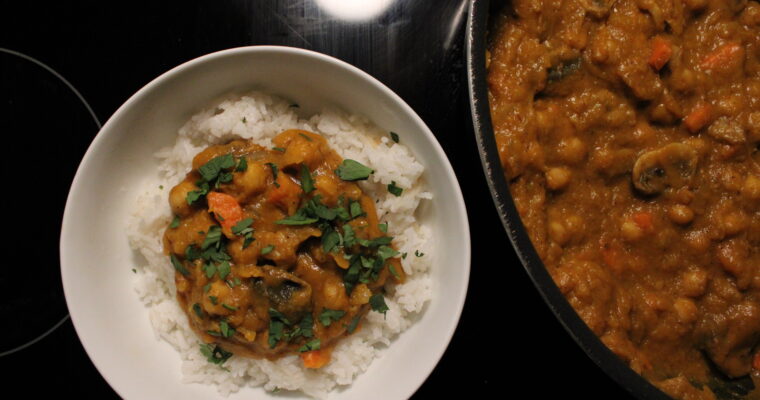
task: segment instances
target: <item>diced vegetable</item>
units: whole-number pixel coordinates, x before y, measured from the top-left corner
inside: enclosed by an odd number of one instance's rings
[[[300,356],[303,362],[304,368],[316,369],[320,368],[326,365],[330,360],[330,355],[328,351],[324,350],[314,350],[301,353]]]
[[[652,51],[648,62],[655,70],[659,71],[669,60],[672,55],[673,51],[671,43],[666,39],[660,36],[656,36],[652,41]]]
[[[233,196],[219,192],[211,192],[207,194],[207,199],[209,207],[209,211],[213,212],[222,227],[225,234],[228,235],[232,235],[231,229],[244,218],[243,210],[238,202]]]
[[[731,65],[743,56],[743,48],[740,44],[734,43],[728,43],[716,49],[705,57],[700,65],[704,70],[711,70],[726,66]]]
[[[638,227],[645,231],[650,231],[653,227],[653,218],[651,213],[647,212],[638,212],[633,214],[632,218]]]
[[[706,103],[701,103],[694,108],[683,120],[685,126],[691,133],[695,133],[699,131],[710,123],[713,117],[712,106]]]

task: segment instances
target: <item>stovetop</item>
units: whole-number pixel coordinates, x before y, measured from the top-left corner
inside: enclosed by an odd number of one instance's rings
[[[537,398],[570,397],[625,397],[629,396],[592,363],[566,333],[537,293],[510,246],[491,199],[474,140],[465,83],[463,44],[467,9],[466,0],[294,0],[282,1],[238,0],[206,2],[105,2],[5,3],[0,18],[0,109],[5,146],[2,155],[5,189],[2,199],[6,230],[4,266],[0,268],[0,369],[5,383],[20,388],[32,399],[54,388],[57,394],[118,398],[85,354],[69,319],[60,281],[58,246],[61,220],[69,185],[84,152],[100,127],[123,102],[152,79],[180,63],[214,51],[240,46],[270,44],[307,48],[342,59],[371,74],[395,91],[418,113],[436,135],[456,171],[466,201],[472,234],[472,269],[467,300],[458,328],[444,357],[414,398],[425,398],[450,393],[451,389],[471,397],[502,396],[519,391]]]

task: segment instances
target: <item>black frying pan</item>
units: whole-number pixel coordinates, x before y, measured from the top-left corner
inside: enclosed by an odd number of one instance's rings
[[[535,250],[522,223],[511,196],[500,161],[491,122],[486,79],[485,54],[487,43],[486,38],[488,26],[489,0],[470,0],[469,16],[466,31],[466,49],[468,84],[474,129],[481,159],[493,199],[504,226],[516,252],[529,276],[550,308],[568,332],[591,359],[613,379],[628,391],[640,399],[670,399],[666,395],[628,367],[624,362],[608,349],[581,319],[567,301],[554,282]]]

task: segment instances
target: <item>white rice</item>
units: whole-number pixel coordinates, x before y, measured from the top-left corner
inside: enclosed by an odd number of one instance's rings
[[[422,180],[423,166],[417,162],[408,148],[389,139],[388,132],[380,129],[364,118],[333,109],[328,109],[307,119],[301,118],[290,102],[259,92],[251,92],[244,95],[230,95],[192,117],[180,130],[175,144],[155,153],[160,164],[156,175],[148,180],[135,202],[135,208],[126,228],[131,246],[144,257],[144,262],[137,267],[136,290],[149,312],[149,317],[158,340],[165,340],[177,350],[182,360],[183,382],[217,385],[219,393],[226,395],[246,387],[263,386],[267,391],[280,390],[301,391],[309,396],[324,398],[338,385],[349,385],[357,375],[366,370],[374,358],[381,356],[384,348],[416,319],[431,296],[432,233],[429,228],[418,223],[415,214],[421,202],[432,197]],[[376,170],[369,180],[360,183],[363,191],[375,199],[380,221],[388,223],[388,234],[395,237],[394,244],[400,252],[409,254],[402,262],[409,279],[402,285],[387,288],[386,301],[390,309],[385,318],[379,313],[371,312],[358,331],[342,340],[335,349],[329,364],[318,370],[308,370],[302,367],[299,356],[287,356],[276,361],[256,360],[234,356],[223,365],[227,370],[208,362],[199,350],[200,341],[188,324],[187,317],[177,304],[173,268],[162,250],[162,234],[172,217],[168,201],[168,190],[181,181],[190,169],[193,156],[209,145],[223,143],[235,138],[246,138],[266,147],[272,147],[271,139],[285,129],[303,129],[321,134],[342,157],[356,160]],[[404,190],[400,198],[388,193],[387,186],[393,181]],[[416,250],[427,255],[422,257],[415,256]]]

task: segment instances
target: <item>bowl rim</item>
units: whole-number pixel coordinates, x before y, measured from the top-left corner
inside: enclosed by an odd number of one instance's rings
[[[490,0],[469,0],[470,6],[467,23],[465,44],[467,81],[470,105],[474,131],[483,168],[493,200],[505,230],[523,267],[546,304],[567,332],[595,364],[628,392],[642,399],[669,400],[669,397],[633,370],[607,347],[579,316],[556,285],[532,244],[518,212],[506,181],[498,152],[491,120],[485,62],[486,56],[488,21]]]
[[[425,150],[434,152],[436,157],[444,161],[438,168],[443,170],[447,180],[451,182],[452,202],[463,229],[461,236],[464,263],[459,267],[463,269],[463,278],[458,286],[462,288],[455,299],[456,308],[448,311],[450,316],[441,337],[445,339],[445,344],[428,357],[429,362],[422,367],[420,379],[414,383],[408,385],[407,397],[411,397],[427,380],[450,345],[460,321],[468,291],[471,268],[471,247],[469,221],[460,184],[448,158],[436,137],[422,119],[401,97],[372,75],[345,61],[316,51],[294,47],[275,45],[253,45],[230,48],[212,52],[186,61],[157,76],[132,95],[108,118],[90,144],[78,166],[67,196],[61,226],[59,245],[60,270],[67,306],[73,290],[72,283],[67,277],[69,253],[67,243],[72,237],[70,230],[73,222],[71,217],[72,199],[81,189],[83,172],[103,144],[104,138],[112,129],[128,110],[166,82],[187,70],[208,62],[227,57],[234,57],[242,54],[271,52],[315,59],[343,70],[376,88],[389,99],[400,107],[425,138],[425,142],[431,146]],[[93,356],[93,350],[84,340],[78,324],[79,314],[76,310],[69,307],[70,318],[79,339],[88,357],[100,374],[119,396],[124,396],[113,382],[113,377],[105,373],[103,367]],[[343,388],[337,387],[333,390],[348,390],[353,386],[353,382]]]

